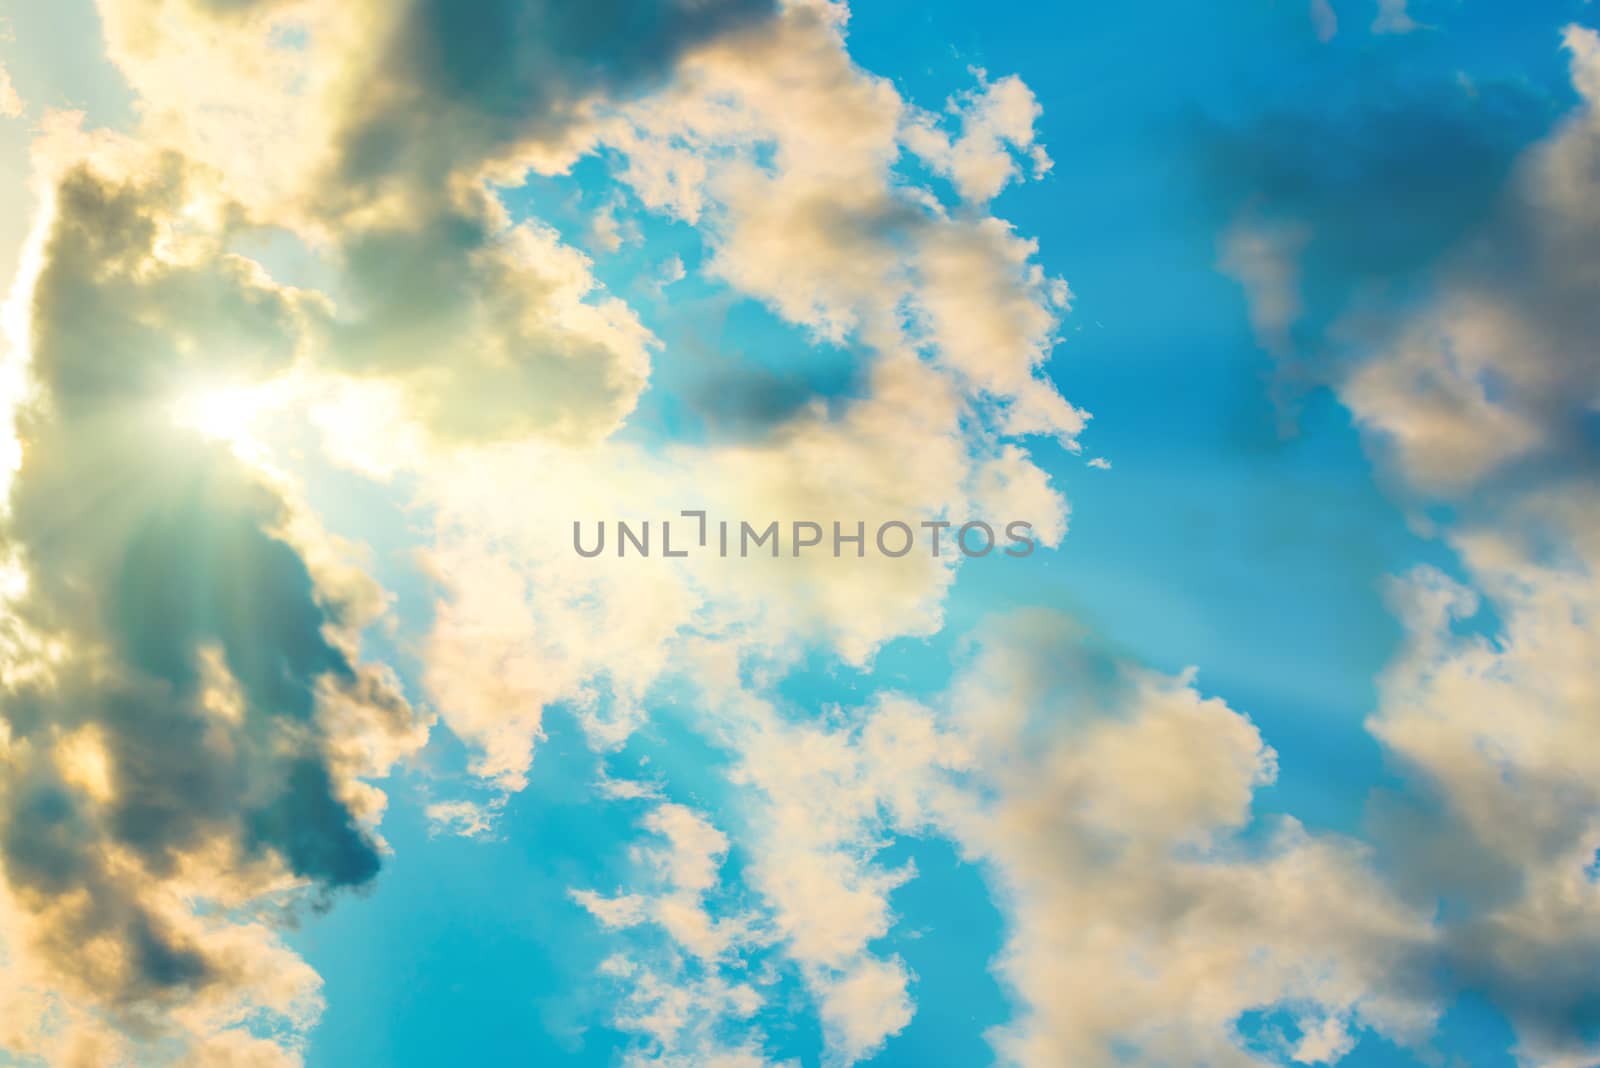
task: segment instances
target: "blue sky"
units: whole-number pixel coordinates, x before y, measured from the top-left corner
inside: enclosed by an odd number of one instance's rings
[[[262,1067],[477,1063],[724,1068],[777,1066],[1600,1065],[1600,751],[1595,413],[1600,410],[1600,40],[1589,4],[1323,0],[1150,7],[617,1],[602,14],[546,1],[0,3],[1,268],[10,276],[4,397],[18,453],[3,524],[6,622],[0,647],[0,1064]],[[1029,558],[832,557],[580,559],[571,524],[672,519],[694,507],[733,521],[1030,520],[1041,544]]]

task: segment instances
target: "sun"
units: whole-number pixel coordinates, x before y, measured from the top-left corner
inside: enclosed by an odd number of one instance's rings
[[[257,446],[251,431],[272,400],[270,389],[262,386],[197,387],[180,395],[172,406],[172,418],[177,425],[196,432],[208,438],[229,444],[237,452],[256,451]]]

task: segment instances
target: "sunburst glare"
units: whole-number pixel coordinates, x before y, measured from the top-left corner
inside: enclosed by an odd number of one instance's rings
[[[171,417],[177,425],[230,446],[235,453],[247,458],[260,458],[263,448],[255,433],[260,427],[263,415],[278,401],[278,391],[270,384],[234,385],[200,385],[182,392],[172,404]]]

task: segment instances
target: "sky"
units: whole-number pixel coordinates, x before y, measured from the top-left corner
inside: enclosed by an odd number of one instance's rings
[[[1261,1068],[1588,1068],[1600,1063],[1600,18],[1586,0],[1259,0],[1055,5],[744,0],[0,0],[0,775],[0,1067],[319,1068],[485,1064],[682,1068]]]

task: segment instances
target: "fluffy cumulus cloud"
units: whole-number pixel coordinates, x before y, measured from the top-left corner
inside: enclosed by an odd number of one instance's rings
[[[1065,502],[1020,449],[973,440],[957,426],[957,399],[944,379],[924,364],[902,359],[873,370],[874,393],[837,418],[805,413],[756,444],[672,448],[659,455],[618,443],[586,450],[531,444],[471,452],[429,465],[422,491],[437,519],[437,541],[425,556],[444,590],[426,649],[431,693],[446,723],[481,751],[479,772],[508,786],[523,783],[547,706],[560,702],[579,710],[595,739],[611,745],[636,727],[651,687],[683,672],[683,651],[710,634],[747,655],[779,665],[792,659],[797,645],[827,649],[858,665],[894,636],[933,634],[942,624],[942,601],[961,558],[950,527],[937,558],[922,522],[962,523],[973,516],[1028,520],[1041,544],[1056,544],[1065,531]],[[901,558],[882,557],[874,543],[883,523],[903,522],[916,528],[917,548]],[[621,557],[617,520],[652,526],[654,558]],[[823,521],[822,545],[796,558],[791,547],[793,522],[810,517]],[[783,551],[741,550],[744,522],[759,529],[778,522]],[[706,548],[680,561],[660,558],[669,535],[676,547],[698,546],[700,519],[680,516],[685,507],[706,511]],[[606,524],[605,552],[589,560],[574,552],[574,523],[589,548]],[[532,469],[543,474],[509,505],[502,488]],[[863,559],[852,544],[833,554],[835,533],[853,537],[860,525]],[[726,522],[730,556],[719,554]]]
[[[853,64],[845,47],[846,8],[820,0],[793,0],[776,18],[691,55],[675,85],[631,109],[597,136],[627,156],[622,176],[646,205],[706,226],[711,232],[710,272],[824,339],[856,338],[880,352],[923,352],[955,377],[1011,433],[1053,434],[1073,446],[1088,417],[1065,401],[1038,369],[1048,356],[1071,291],[1031,261],[1037,247],[998,217],[951,212],[935,193],[906,180],[894,167],[905,149],[916,152],[951,179],[961,197],[986,202],[1019,172],[1012,153],[1027,151],[1032,172],[1042,175],[1049,161],[1033,135],[1038,106],[1027,86],[1013,76],[990,84],[979,71],[980,89],[952,103],[963,129],[953,141],[890,84]]]
[[[7,312],[13,438],[0,540],[0,1049],[50,1064],[294,1065],[321,1007],[320,980],[278,934],[293,909],[369,883],[382,865],[380,779],[424,745],[431,722],[360,642],[390,606],[351,547],[324,532],[270,452],[240,434],[222,397],[287,383],[310,408],[323,459],[387,485],[421,516],[418,558],[433,588],[418,683],[470,756],[475,799],[429,797],[432,830],[492,841],[509,794],[526,787],[552,706],[571,710],[602,754],[629,742],[668,687],[692,695],[689,723],[727,762],[725,812],[618,778],[599,792],[636,813],[639,839],[616,883],[569,890],[616,947],[600,967],[628,1064],[754,1068],[778,1063],[765,1027],[787,981],[813,1002],[829,1065],[868,1060],[915,1018],[917,976],[886,944],[895,891],[918,873],[883,856],[898,836],[945,837],[988,881],[1007,927],[994,967],[1016,1010],[988,1036],[1002,1062],[1024,1066],[1333,1064],[1370,1032],[1421,1050],[1451,993],[1469,988],[1504,1008],[1527,1065],[1592,1064],[1599,915],[1592,727],[1600,509],[1585,486],[1594,464],[1600,41],[1581,28],[1565,35],[1580,106],[1537,147],[1514,162],[1498,130],[1445,122],[1475,176],[1415,244],[1355,249],[1363,201],[1256,143],[1217,147],[1218,171],[1248,159],[1263,187],[1225,231],[1219,265],[1244,285],[1257,335],[1288,369],[1334,388],[1407,495],[1450,499],[1465,519],[1446,534],[1460,573],[1420,570],[1394,586],[1409,641],[1381,682],[1369,728],[1405,777],[1367,845],[1256,811],[1277,759],[1252,722],[1185,672],[1171,677],[1106,654],[1060,615],[1024,612],[988,623],[963,646],[950,684],[934,694],[876,693],[825,714],[792,707],[775,683],[813,653],[864,675],[892,640],[935,636],[964,560],[947,526],[945,553],[873,551],[881,525],[1025,520],[1042,547],[1065,536],[1069,506],[1029,448],[1077,449],[1088,419],[1045,373],[1074,296],[994,205],[1049,167],[1029,86],[980,71],[935,114],[851,59],[846,7],[828,0],[379,2],[100,0],[109,52],[138,98],[136,137],[85,132],[72,116],[47,116],[35,154],[42,210]],[[618,216],[637,210],[695,228],[698,276],[856,361],[850,397],[799,394],[743,433],[649,444],[625,428],[665,346],[579,250],[507,192],[531,173],[559,176],[583,160],[616,179],[588,237],[611,254],[640,235]],[[1329,298],[1327,251],[1363,278],[1425,280],[1401,301]],[[779,525],[782,555],[716,554],[723,524]],[[1380,178],[1416,164],[1423,197],[1452,169],[1422,154],[1373,164]],[[651,527],[652,559],[623,558],[617,521]],[[656,272],[655,298],[688,273],[677,250]],[[1413,29],[1403,3],[1384,3],[1375,30]],[[819,548],[794,555],[793,523],[817,522]],[[604,523],[611,541],[592,559],[576,549]],[[1493,605],[1493,640],[1474,631],[1481,602]],[[1316,3],[1319,35],[1335,31],[1333,7]]]
[[[430,559],[446,590],[431,646],[430,686],[451,725],[484,750],[484,772],[515,784],[546,703],[591,702],[597,675],[615,692],[606,730],[624,733],[673,636],[706,609],[724,626],[754,631],[772,606],[788,632],[830,643],[858,663],[891,636],[935,630],[951,567],[924,558],[851,569],[821,560],[759,578],[789,596],[765,600],[724,579],[711,591],[669,576],[655,607],[630,625],[638,654],[625,657],[547,625],[564,602],[617,620],[622,602],[593,597],[602,567],[568,575],[576,562],[564,546],[527,544],[548,530],[483,532],[531,522],[529,501],[511,513],[493,480],[519,461],[576,473],[550,482],[579,489],[563,505],[576,519],[630,514],[599,506],[593,477],[628,467],[683,492],[649,494],[675,512],[717,485],[726,516],[792,520],[836,515],[870,524],[944,516],[959,523],[981,505],[1011,505],[1052,544],[1065,528],[1065,506],[1011,437],[1050,433],[1073,448],[1086,419],[1040,374],[1070,293],[1033,263],[1034,245],[998,218],[948,208],[894,173],[905,143],[914,141],[965,197],[987,200],[1012,178],[1022,158],[1037,173],[1048,163],[1031,130],[1039,106],[1017,78],[988,81],[950,103],[961,129],[953,138],[847,56],[842,4],[638,4],[578,15],[549,4],[507,4],[462,22],[450,5],[130,4],[102,4],[111,53],[142,97],[147,135],[219,176],[237,213],[306,247],[318,295],[298,367],[319,382],[344,381],[329,447],[351,464],[421,475],[424,501],[439,509],[440,544]],[[602,291],[587,259],[536,220],[512,218],[497,189],[531,169],[550,174],[603,147],[622,160],[620,177],[647,208],[703,225],[711,248],[706,271],[820,337],[863,343],[873,354],[866,395],[841,413],[806,406],[759,441],[678,454],[669,466],[606,441],[644,390],[657,340],[627,305]],[[178,57],[196,54],[218,89],[198,99]],[[472,665],[504,664],[490,689]],[[513,580],[532,596],[516,611],[508,599]],[[645,35],[601,32],[620,19]],[[467,504],[472,485],[494,494]],[[267,144],[276,163],[254,167]]]
[[[646,886],[614,896],[575,888],[571,897],[607,929],[618,931],[661,931],[667,938],[665,951],[651,951],[649,938],[635,939],[635,947],[608,956],[600,966],[601,976],[620,993],[613,1025],[640,1040],[622,1062],[631,1065],[683,1066],[716,1065],[726,1068],[766,1068],[777,1065],[762,1052],[763,1036],[752,1020],[765,1003],[759,988],[771,979],[752,973],[734,947],[760,943],[760,937],[739,912],[712,917],[707,899],[718,892],[729,839],[700,814],[675,803],[654,803],[642,823],[651,843],[635,849],[634,860]]]
[[[1460,517],[1439,532],[1460,564],[1457,576],[1426,566],[1394,581],[1392,599],[1409,639],[1383,678],[1370,729],[1410,779],[1410,787],[1375,803],[1377,838],[1409,898],[1443,904],[1435,951],[1441,974],[1498,1004],[1516,1029],[1519,1064],[1588,1065],[1600,1055],[1593,1038],[1598,894],[1592,867],[1597,839],[1588,755],[1592,752],[1597,554],[1593,423],[1600,390],[1593,340],[1596,330],[1595,158],[1600,149],[1600,36],[1573,26],[1562,35],[1579,104],[1549,134],[1507,165],[1473,150],[1456,154],[1486,207],[1434,256],[1407,269],[1427,282],[1421,300],[1381,309],[1361,305],[1336,313],[1331,334],[1312,343],[1340,358],[1321,370],[1413,502],[1447,501]],[[1294,198],[1277,207],[1300,219],[1303,250],[1256,238],[1236,246],[1226,263],[1250,290],[1258,323],[1282,327],[1297,314],[1286,280],[1298,264],[1321,271],[1317,233],[1337,220]]]
[[[931,190],[910,190],[894,170],[910,109],[889,84],[859,69],[844,50],[843,7],[798,2],[686,54],[676,80],[597,124],[591,136],[621,154],[620,177],[647,207],[706,227],[710,273],[815,335],[868,348],[861,395],[838,407],[804,402],[753,439],[649,451],[625,444],[512,443],[416,457],[423,498],[438,519],[439,537],[430,559],[444,589],[429,647],[431,689],[445,721],[482,752],[478,770],[505,786],[522,784],[546,707],[560,701],[577,707],[598,739],[615,743],[637,724],[645,695],[678,659],[673,650],[685,639],[710,633],[764,656],[790,657],[794,641],[829,649],[859,665],[891,638],[934,633],[959,553],[859,560],[823,550],[802,560],[692,561],[642,569],[608,551],[592,561],[572,552],[570,523],[655,522],[694,508],[733,526],[838,518],[850,535],[861,522],[869,540],[885,522],[1025,520],[1041,544],[1056,544],[1066,529],[1066,504],[1017,440],[1024,434],[1051,434],[1073,447],[1086,419],[1041,372],[1070,293],[1033,262],[1034,246],[997,217],[948,213]],[[1030,144],[1035,106],[1023,87],[997,81],[969,102],[979,126],[1004,128],[1011,143]],[[367,395],[365,403],[385,445],[405,438],[406,403]],[[526,469],[543,473],[512,503],[499,488]],[[354,435],[344,434],[348,463],[378,467]],[[695,521],[677,521],[679,545]]]
[[[1439,1010],[1431,984],[1439,948],[1430,908],[1410,901],[1377,875],[1369,848],[1346,838],[1311,833],[1290,818],[1257,816],[1253,794],[1276,777],[1275,757],[1248,718],[1198,691],[1192,672],[1168,678],[1105,655],[1064,616],[1033,611],[989,622],[946,692],[924,702],[889,693],[820,721],[748,687],[720,648],[705,650],[700,672],[709,735],[735,756],[739,826],[728,836],[664,805],[645,824],[673,847],[641,849],[641,889],[605,896],[581,889],[577,897],[607,929],[669,924],[672,909],[684,910],[670,950],[642,957],[635,942],[624,975],[659,992],[663,968],[677,975],[689,956],[760,975],[779,952],[816,998],[831,1064],[867,1059],[912,1020],[915,978],[900,958],[876,948],[895,922],[891,894],[917,872],[879,859],[896,835],[944,836],[986,874],[1009,932],[994,966],[1020,1006],[1013,1020],[989,1035],[1003,1063],[1024,1065],[1333,1063],[1369,1028],[1405,1044],[1425,1044]],[[714,864],[731,846],[745,859],[737,924],[717,928],[701,908]],[[738,1020],[759,1015],[754,1006],[741,1015],[721,1014],[723,1032],[758,1050],[764,1035]],[[1247,1033],[1243,1020],[1255,1012],[1281,1015],[1286,1022]],[[773,996],[755,986],[756,1006]]]
[[[387,672],[360,660],[359,634],[386,603],[298,502],[294,487],[206,406],[229,392],[293,378],[325,399],[326,446],[336,460],[380,479],[403,473],[435,520],[425,561],[441,589],[422,678],[448,725],[478,753],[476,771],[502,790],[523,785],[547,705],[574,706],[599,745],[621,741],[639,721],[647,694],[698,641],[780,665],[811,644],[862,665],[891,637],[935,632],[958,555],[751,561],[742,576],[701,562],[643,572],[573,554],[566,525],[530,522],[540,509],[584,520],[668,516],[697,505],[715,522],[843,516],[872,533],[885,520],[1027,519],[1044,545],[1065,533],[1066,505],[1016,439],[1043,432],[1073,447],[1085,420],[1039,372],[1070,294],[1033,262],[1035,246],[1002,221],[905,185],[893,166],[910,140],[961,199],[980,202],[1047,160],[1031,132],[1038,106],[1018,79],[987,80],[952,102],[953,136],[849,60],[838,4],[623,4],[601,13],[519,2],[462,19],[455,5],[102,3],[109,52],[141,99],[140,141],[83,132],[59,117],[38,159],[48,209],[14,303],[14,364],[28,372],[7,535],[16,575],[7,630],[6,946],[22,996],[53,1009],[12,1014],[13,1048],[94,1059],[292,1060],[318,1008],[317,979],[273,934],[272,910],[374,877],[383,796],[366,782],[421,745],[427,730]],[[506,210],[499,185],[606,147],[625,185],[646,207],[705,227],[709,273],[818,337],[858,343],[870,354],[862,396],[839,408],[807,403],[754,439],[680,446],[662,456],[609,438],[644,390],[657,340],[549,227]],[[890,923],[883,900],[902,873],[876,873],[855,839],[876,822],[868,803],[793,854],[763,855],[760,925],[712,923],[704,910],[723,840],[688,809],[662,804],[645,823],[670,849],[642,854],[661,886],[654,896],[579,897],[610,928],[657,924],[680,950],[677,964],[613,958],[607,970],[630,990],[622,1025],[687,1063],[753,1063],[760,1036],[724,1041],[699,1017],[745,1019],[760,1001],[749,981],[717,970],[736,944],[782,944],[820,999],[830,1040],[848,1061],[875,1049],[911,1017],[906,969],[865,949]],[[739,738],[775,834],[806,784],[779,781],[754,736]],[[427,813],[437,829],[488,837],[499,804],[441,799]],[[789,863],[818,886],[837,873],[855,900],[842,921],[809,905]],[[286,284],[240,249],[289,247]],[[545,473],[536,502],[504,496],[530,464]],[[600,32],[618,19],[650,33]]]
[[[417,418],[442,439],[518,438],[536,434],[575,440],[605,436],[630,412],[646,382],[652,337],[621,302],[599,293],[586,258],[536,222],[512,222],[489,183],[514,181],[531,166],[562,167],[604,111],[667,77],[680,56],[700,42],[766,15],[760,0],[695,4],[625,3],[578,12],[562,4],[508,2],[470,11],[441,1],[404,4],[255,3],[236,5],[107,2],[101,5],[111,54],[142,96],[150,134],[229,176],[243,209],[312,243],[334,275],[338,301],[325,327],[321,355],[326,371],[398,383]],[[202,95],[191,90],[202,71],[210,88]]]
[[[1042,110],[1030,88],[1013,74],[990,84],[982,71],[975,72],[982,83],[977,90],[952,98],[945,110],[959,118],[960,133],[953,137],[939,129],[937,118],[927,114],[912,114],[905,136],[906,145],[938,173],[950,179],[964,198],[981,203],[993,199],[1018,173],[1019,156],[1024,157],[1035,178],[1043,175],[1053,165],[1044,147],[1036,142],[1034,126]]]
[[[1593,235],[1597,219],[1595,160],[1600,151],[1600,40],[1593,30],[1571,27],[1564,38],[1581,104],[1548,139],[1528,152],[1515,167],[1501,207],[1476,240],[1443,266],[1436,300],[1401,323],[1382,356],[1357,368],[1341,390],[1356,415],[1392,448],[1407,477],[1428,490],[1446,490],[1467,486],[1520,460],[1587,463],[1592,450],[1591,422],[1600,399],[1600,366],[1591,341],[1597,328],[1593,283],[1600,252]]]
[[[1540,142],[1518,153],[1539,118],[1514,92],[1489,99],[1453,87],[1362,118],[1382,135],[1379,150],[1351,147],[1352,180],[1342,188],[1324,178],[1313,160],[1277,124],[1220,139],[1212,160],[1252,198],[1224,238],[1222,267],[1244,285],[1259,337],[1276,355],[1334,388],[1409,483],[1428,493],[1461,493],[1513,466],[1582,463],[1589,450],[1587,426],[1597,403],[1592,284],[1595,269],[1593,161],[1597,144],[1596,34],[1574,25],[1562,35],[1580,104]],[[1337,144],[1351,141],[1350,130],[1322,131]],[[1394,223],[1395,214],[1414,210],[1418,221]]]
[[[1455,535],[1472,587],[1426,568],[1397,581],[1393,596],[1411,635],[1405,651],[1382,679],[1380,708],[1370,724],[1375,735],[1426,786],[1420,798],[1391,800],[1384,810],[1389,846],[1402,861],[1414,891],[1451,902],[1445,950],[1452,973],[1502,1006],[1518,1033],[1520,1062],[1537,1065],[1588,1065],[1600,1057],[1600,1049],[1586,1025],[1600,996],[1593,978],[1600,958],[1600,892],[1592,871],[1600,834],[1594,786],[1593,708],[1600,651],[1595,637],[1600,559],[1600,506],[1592,492],[1564,486],[1564,492],[1543,491],[1517,505],[1507,519]],[[1458,624],[1477,615],[1486,598],[1500,617],[1496,638],[1459,633]]]
[[[383,596],[318,528],[286,478],[216,435],[215,397],[293,373],[381,381],[429,437],[589,439],[615,428],[644,387],[653,339],[621,302],[599,295],[586,259],[536,222],[512,223],[488,184],[556,151],[597,109],[665,78],[683,49],[764,14],[761,4],[629,5],[581,14],[558,5],[508,4],[460,26],[456,5],[137,4],[101,4],[109,50],[142,100],[142,141],[79,132],[69,117],[54,118],[37,160],[45,212],[10,310],[19,462],[3,530],[8,558],[3,797],[9,1049],[58,1063],[290,1063],[319,1007],[318,978],[280,944],[270,919],[296,900],[368,883],[380,867],[382,794],[365,782],[420,746],[427,730],[388,671],[360,660],[359,632],[386,609]],[[289,236],[311,254],[317,291],[281,284],[236,249]],[[441,821],[478,829],[460,806],[439,811]],[[617,18],[650,33],[595,32]]]
[[[892,698],[857,722],[833,727],[791,722],[750,703],[748,696],[735,704],[742,721],[757,725],[752,731],[736,730],[731,739],[742,755],[734,778],[749,789],[752,808],[749,881],[768,906],[773,932],[815,996],[831,1058],[845,1064],[867,1058],[911,1021],[911,972],[900,958],[873,951],[872,944],[887,935],[895,919],[888,900],[893,890],[915,874],[912,867],[888,868],[874,858],[895,830],[911,830],[922,821],[909,810],[891,811],[887,791],[896,769],[905,776],[894,785],[900,800],[912,800],[949,757],[942,752],[919,708]]]
[[[58,1063],[148,1063],[171,1056],[218,1064],[233,1056],[273,1063],[290,1055],[319,1007],[317,976],[280,944],[267,919],[299,899],[368,883],[381,865],[375,826],[384,797],[365,782],[419,744],[425,728],[386,669],[360,660],[359,631],[384,608],[384,599],[298,504],[291,485],[173,420],[174,399],[198,382],[261,379],[289,365],[322,308],[316,298],[273,282],[259,265],[225,250],[229,208],[205,173],[177,157],[115,138],[84,135],[63,120],[38,149],[46,209],[9,310],[16,359],[26,360],[32,391],[14,414],[20,457],[3,523],[9,582],[4,633],[0,871],[4,873],[8,982],[19,988],[8,1047]]]
[[[1330,1064],[1355,1043],[1346,1035],[1370,1027],[1406,1044],[1425,1038],[1435,1013],[1424,982],[1432,934],[1427,911],[1405,903],[1374,873],[1366,848],[1346,839],[1310,834],[1290,818],[1278,818],[1246,844],[1254,791],[1276,778],[1275,758],[1251,722],[1218,699],[1201,696],[1191,673],[1169,678],[1096,655],[1064,619],[1036,613],[998,623],[953,689],[953,716],[967,735],[981,800],[952,818],[960,842],[988,864],[1013,926],[998,966],[1025,1006],[1019,1018],[993,1036],[1005,1060],[1021,1065],[1083,1064],[1250,1065],[1292,1060]],[[1245,1013],[1270,1009],[1290,1014],[1294,1027],[1246,1038],[1239,1027]]]
[[[708,713],[700,727],[737,759],[733,777],[744,815],[733,839],[679,805],[655,803],[643,826],[666,845],[636,849],[639,888],[608,896],[578,888],[573,896],[607,929],[624,930],[651,924],[671,935],[666,949],[635,938],[624,955],[607,960],[602,971],[627,985],[620,1025],[649,1039],[636,1056],[653,1064],[704,1063],[682,1058],[686,1036],[705,1052],[712,1038],[758,1065],[775,1064],[756,1019],[773,1004],[782,970],[793,970],[815,1000],[830,1063],[853,1064],[874,1054],[912,1019],[911,974],[901,959],[872,950],[895,921],[888,896],[914,874],[914,867],[886,868],[875,857],[897,831],[923,828],[920,802],[944,786],[935,780],[959,758],[957,744],[939,735],[926,708],[896,697],[832,725],[788,717],[772,701],[741,685],[725,648],[708,646],[696,651]],[[745,858],[743,877],[736,885],[719,878],[716,869],[734,846]]]

